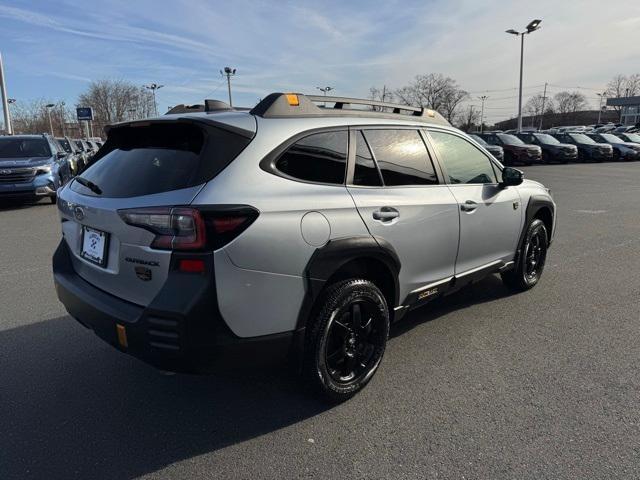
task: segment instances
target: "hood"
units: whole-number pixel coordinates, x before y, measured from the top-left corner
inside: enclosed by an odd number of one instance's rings
[[[0,168],[23,167],[34,167],[44,165],[52,162],[52,157],[17,157],[15,158],[0,158]]]
[[[522,183],[521,186],[534,187],[544,189],[546,190],[546,187],[542,184],[536,181],[529,179],[524,178]]]

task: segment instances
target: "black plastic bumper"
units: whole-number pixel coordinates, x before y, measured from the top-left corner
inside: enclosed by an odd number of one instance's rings
[[[95,287],[84,280],[74,271],[66,241],[62,240],[53,257],[54,281],[58,297],[71,316],[116,348],[160,369],[180,372],[199,373],[276,365],[285,363],[296,352],[303,336],[303,331],[290,332],[253,338],[241,338],[234,335],[221,317],[217,305],[212,254],[203,254],[198,257],[205,260],[207,274],[184,273],[172,270],[163,288],[148,307],[141,307],[113,296]],[[174,253],[172,267],[182,258]]]

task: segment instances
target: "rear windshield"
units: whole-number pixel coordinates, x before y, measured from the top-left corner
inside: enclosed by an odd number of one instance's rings
[[[7,137],[0,137],[0,158],[18,158],[41,157],[51,157],[51,152],[48,143],[44,138],[31,138]]]
[[[182,123],[167,123],[135,127],[129,126],[112,129],[104,146],[81,176],[96,185],[101,190],[99,194],[76,182],[70,187],[75,191],[88,195],[108,197],[132,197],[152,194],[196,186],[210,180],[233,160],[250,141],[248,138],[219,128],[208,126],[201,128],[192,124]]]

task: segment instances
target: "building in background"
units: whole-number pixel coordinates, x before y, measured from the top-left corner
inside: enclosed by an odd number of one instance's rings
[[[624,125],[634,125],[640,122],[640,96],[634,96],[630,97],[611,98],[607,99],[607,106],[617,107],[621,107],[620,122]]]

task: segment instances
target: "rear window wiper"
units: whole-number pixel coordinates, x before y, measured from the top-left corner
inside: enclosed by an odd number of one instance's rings
[[[93,192],[98,195],[102,195],[102,190],[94,183],[82,177],[77,176],[75,177],[74,177],[77,182],[84,186],[88,188]]]

